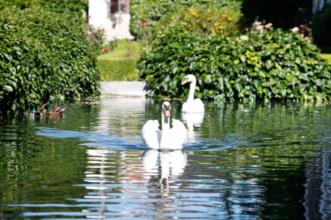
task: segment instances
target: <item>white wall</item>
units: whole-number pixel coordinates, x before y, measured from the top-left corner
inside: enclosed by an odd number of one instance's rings
[[[89,18],[89,23],[92,27],[97,28],[102,28],[105,32],[105,40],[110,41],[118,39],[131,39],[133,38],[129,31],[130,21],[130,14],[128,13],[119,12],[113,15],[110,14],[110,0],[89,0],[89,10],[88,14]]]

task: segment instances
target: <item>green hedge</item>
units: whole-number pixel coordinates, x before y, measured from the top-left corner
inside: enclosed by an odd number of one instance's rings
[[[31,8],[29,7],[40,6],[46,8],[54,12],[61,13],[67,13],[71,14],[72,18],[77,19],[77,18],[81,19],[83,11],[87,10],[88,4],[88,0],[0,0],[0,9],[3,8],[10,6],[15,6],[19,8],[20,9]]]
[[[123,81],[121,80],[127,81],[134,80],[138,80],[139,78],[136,68],[136,60],[137,59],[133,58],[131,59],[109,60],[102,59],[98,59],[98,63],[97,66],[101,74],[101,80],[104,81]]]
[[[165,96],[185,98],[188,90],[179,84],[185,74],[195,74],[198,78],[196,96],[206,100],[213,100],[218,102],[226,100],[246,102],[257,100],[263,100],[267,103],[271,100],[283,100],[287,99],[296,100],[328,100],[331,95],[331,66],[320,55],[316,47],[302,38],[299,34],[287,32],[278,29],[274,30],[268,30],[263,26],[261,31],[253,30],[242,36],[236,37],[221,37],[217,35],[208,35],[199,33],[189,32],[177,25],[170,28],[163,33],[151,44],[151,48],[142,55],[138,63],[141,78],[146,80],[150,96],[155,97]]]
[[[38,4],[43,7],[47,8],[55,12],[60,13],[69,13],[69,14],[77,16],[77,18],[81,18],[82,16],[83,11],[86,11],[88,6],[88,0],[34,0],[40,3]]]
[[[0,98],[1,112],[20,112],[46,101],[52,96],[63,96],[68,100],[76,100],[83,99],[98,94],[99,90],[99,73],[96,68],[96,60],[84,33],[84,27],[69,17],[70,15],[53,13],[38,7],[34,7],[23,10],[19,10],[14,7],[9,7],[1,10],[0,25]]]
[[[241,0],[174,0],[170,1],[166,0],[131,0],[131,13],[130,32],[134,35],[136,39],[146,41],[147,45],[155,36],[160,31],[162,32],[167,26],[178,23],[178,22],[185,23],[187,29],[202,30],[202,31],[215,32],[219,34],[228,34],[236,30],[236,22],[240,19],[241,15],[240,10]]]

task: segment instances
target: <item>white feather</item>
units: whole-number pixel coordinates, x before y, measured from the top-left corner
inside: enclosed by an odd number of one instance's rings
[[[169,112],[170,110],[170,103],[167,101],[162,104],[162,116],[161,120],[162,126],[162,130],[159,129],[159,124],[157,120],[150,120],[146,122],[142,129],[142,136],[145,143],[148,148],[155,149],[182,149],[185,141],[187,137],[187,130],[184,124],[180,120],[174,119],[172,121],[172,127],[170,126],[170,111],[167,117],[165,114],[165,107],[169,108]]]
[[[144,125],[142,129],[142,136],[145,143],[148,148],[155,149],[159,149],[160,138],[161,132],[159,128],[159,124],[157,120],[148,120]]]
[[[184,80],[183,78],[182,84],[190,83],[190,87],[188,97],[186,101],[185,103],[184,101],[182,108],[182,112],[192,112],[190,113],[196,112],[194,113],[200,112],[204,112],[204,105],[202,101],[198,98],[194,99],[194,95],[196,86],[196,78],[194,75],[190,74],[186,76],[185,76]]]

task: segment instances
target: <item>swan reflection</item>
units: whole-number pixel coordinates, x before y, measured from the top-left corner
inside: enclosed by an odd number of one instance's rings
[[[142,164],[147,176],[150,176],[150,182],[160,186],[163,193],[168,193],[170,188],[170,183],[178,177],[184,173],[184,170],[187,163],[187,155],[184,151],[180,150],[168,151],[148,150],[143,153],[142,160]]]
[[[188,142],[194,142],[195,140],[195,133],[194,129],[195,127],[199,127],[202,125],[204,117],[204,112],[198,112],[194,113],[186,112],[182,112],[182,114],[181,116],[183,121],[186,125],[187,129],[187,134]]]

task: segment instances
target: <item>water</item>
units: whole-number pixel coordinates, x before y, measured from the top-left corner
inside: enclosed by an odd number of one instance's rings
[[[141,128],[146,120],[159,118],[160,112],[160,105],[140,98],[114,98],[102,100],[94,105],[80,104],[66,106],[65,118],[35,121],[29,119],[0,121],[0,219],[331,219],[331,106],[298,105],[294,104],[250,107],[237,105],[216,106],[211,104],[207,105],[205,114],[193,118],[181,116],[179,103],[173,103],[173,116],[184,120],[189,129],[189,139],[183,150],[162,152],[145,149],[140,133]]]

